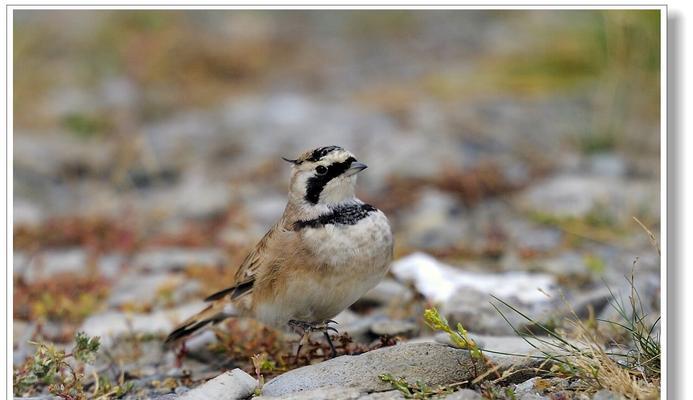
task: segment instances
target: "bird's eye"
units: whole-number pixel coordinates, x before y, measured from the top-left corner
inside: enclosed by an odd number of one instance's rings
[[[316,167],[316,173],[319,175],[325,175],[323,174],[327,173],[327,168],[321,165]]]

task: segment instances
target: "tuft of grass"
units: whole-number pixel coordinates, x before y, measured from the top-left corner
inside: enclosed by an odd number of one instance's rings
[[[542,353],[550,368],[542,373],[559,377],[577,379],[585,383],[585,390],[589,392],[605,389],[615,392],[629,399],[654,399],[659,397],[661,354],[660,336],[654,334],[660,319],[648,324],[638,292],[634,285],[634,273],[627,279],[631,289],[628,305],[621,301],[611,291],[611,304],[624,321],[596,320],[626,332],[630,342],[621,345],[631,348],[625,354],[608,350],[605,345],[606,340],[600,335],[594,323],[584,322],[573,312],[566,322],[566,329],[551,329],[532,319],[510,304],[494,296],[496,300],[538,328],[546,336],[540,337],[532,331],[521,332],[511,324],[509,320],[496,304],[492,305],[520,337],[524,339],[533,347]]]

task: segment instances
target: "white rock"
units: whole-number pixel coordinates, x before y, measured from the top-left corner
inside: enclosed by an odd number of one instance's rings
[[[501,298],[515,298],[524,303],[528,304],[547,301],[547,294],[555,293],[556,285],[555,278],[547,274],[537,274],[518,271],[499,274],[489,274],[469,272],[441,263],[433,257],[424,253],[415,253],[395,261],[391,268],[392,273],[401,281],[413,281],[417,289],[421,293],[428,299],[435,302],[447,302],[456,292],[466,289],[474,289],[481,293],[492,294]]]
[[[257,386],[257,382],[252,376],[237,368],[231,371],[228,371],[197,387],[185,393],[178,398],[181,400],[238,400],[247,398],[253,394]]]

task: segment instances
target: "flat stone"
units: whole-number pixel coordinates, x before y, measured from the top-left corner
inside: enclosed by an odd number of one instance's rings
[[[467,351],[436,343],[417,343],[413,344],[402,344],[372,351],[356,356],[342,356],[314,365],[304,367],[290,371],[275,378],[266,384],[263,389],[263,394],[269,396],[282,396],[320,388],[343,387],[352,388],[366,392],[375,392],[388,391],[392,389],[390,384],[381,380],[378,375],[387,373],[397,377],[402,377],[412,382],[421,381],[431,386],[438,386],[473,379],[475,367],[478,372],[480,366],[474,362]]]
[[[370,329],[373,334],[380,336],[386,335],[395,336],[401,335],[406,336],[413,336],[419,329],[418,325],[412,321],[402,320],[394,320],[386,319],[377,321],[372,324]]]
[[[228,371],[197,387],[181,395],[178,399],[185,400],[238,400],[247,398],[253,394],[257,386],[257,382],[254,378],[238,368]]]

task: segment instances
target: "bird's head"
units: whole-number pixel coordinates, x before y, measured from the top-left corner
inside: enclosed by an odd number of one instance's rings
[[[284,159],[292,164],[292,175],[289,190],[289,200],[295,204],[312,205],[331,205],[343,203],[354,199],[354,190],[357,174],[368,166],[357,161],[353,154],[338,146],[326,146],[307,151],[295,159]]]

